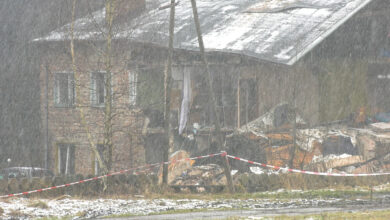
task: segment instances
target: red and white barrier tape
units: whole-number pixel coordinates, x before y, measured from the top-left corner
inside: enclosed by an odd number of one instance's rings
[[[149,164],[135,168],[132,168],[115,172],[104,175],[91,178],[78,181],[66,184],[55,186],[45,188],[36,190],[28,191],[20,193],[11,194],[0,196],[0,198],[5,198],[18,196],[31,194],[50,190],[57,189],[65,187],[69,187],[74,185],[83,183],[104,178],[104,177],[108,177],[116,175],[120,175],[132,171],[139,170],[143,169],[144,171],[132,172],[136,175],[138,175],[141,173],[146,171],[144,170],[149,170],[154,167],[159,166],[165,164],[177,163],[178,162],[194,160],[208,158],[214,157],[219,155],[223,156],[227,156],[226,152],[222,152],[220,153],[207,155],[190,158],[186,158],[178,160],[174,160],[166,162],[161,163]]]
[[[373,176],[390,175],[390,173],[377,173],[361,174],[357,174],[337,173],[331,173],[319,172],[309,171],[294,169],[287,168],[276,166],[260,163],[241,158],[235,156],[227,155],[226,156],[228,157],[237,160],[245,162],[250,164],[257,165],[261,166],[261,167],[273,169],[277,170],[281,170],[286,172],[290,172],[314,175],[326,176],[351,177],[371,176]]]

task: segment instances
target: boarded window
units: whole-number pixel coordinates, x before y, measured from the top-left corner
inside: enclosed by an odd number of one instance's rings
[[[91,102],[93,106],[103,106],[105,102],[105,98],[106,90],[105,86],[106,76],[105,72],[93,72],[91,75]]]
[[[66,175],[75,173],[75,145],[73,144],[58,144],[58,173]]]
[[[74,105],[75,94],[74,77],[73,73],[55,73],[54,95],[54,102],[57,107],[70,107]]]

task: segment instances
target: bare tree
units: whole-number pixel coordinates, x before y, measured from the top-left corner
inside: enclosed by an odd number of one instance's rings
[[[81,124],[85,130],[88,140],[90,147],[96,156],[99,164],[102,169],[103,169],[104,173],[107,173],[108,171],[106,164],[104,163],[102,158],[101,158],[91,134],[89,127],[86,122],[84,110],[82,106],[84,105],[82,102],[81,98],[78,97],[80,96],[76,96],[76,105],[79,105],[78,108],[80,114]],[[72,19],[70,33],[71,37],[70,46],[72,62],[72,67],[74,74],[74,80],[76,93],[80,93],[80,85],[81,87],[80,79],[80,73],[76,65],[74,43],[74,33],[75,13],[77,1],[78,0],[73,0],[72,7]]]
[[[208,80],[206,80],[207,84],[208,92],[212,106],[212,110],[214,117],[215,131],[217,138],[217,142],[219,149],[224,149],[224,144],[219,117],[218,115],[217,106],[215,95],[213,91],[212,77],[205,52],[204,44],[200,26],[199,18],[197,9],[196,0],[191,0],[192,7],[193,11],[195,25],[197,33],[198,40],[200,51],[202,57],[202,61],[206,69],[207,77]],[[235,192],[229,166],[228,162],[224,158],[223,160],[225,175],[227,179],[229,190],[232,194]]]
[[[168,56],[165,69],[164,78],[164,101],[165,99],[164,108],[164,127],[165,145],[163,151],[163,162],[168,161],[168,156],[171,143],[170,118],[171,91],[172,71],[173,47],[174,36],[175,16],[175,0],[171,0],[170,10],[169,33],[169,41]],[[163,184],[167,184],[168,180],[168,164],[163,164]]]

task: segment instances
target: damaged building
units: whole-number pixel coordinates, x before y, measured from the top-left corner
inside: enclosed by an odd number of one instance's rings
[[[389,6],[385,0],[334,0],[324,1],[310,0],[272,1],[260,0],[225,1],[198,0],[199,17],[212,77],[219,118],[229,151],[256,161],[265,162],[280,166],[288,166],[294,153],[293,167],[329,170],[327,165],[310,166],[314,161],[323,162],[320,157],[345,154],[357,156],[355,164],[361,164],[373,156],[370,147],[358,147],[357,142],[369,142],[373,140],[362,135],[349,140],[343,135],[330,136],[328,122],[337,122],[360,127],[366,123],[368,116],[390,112],[390,103],[387,98],[390,94],[390,80],[388,76],[390,67],[389,13]],[[115,94],[120,94],[112,100],[119,116],[112,122],[118,131],[114,138],[114,170],[148,162],[160,162],[162,158],[164,71],[168,49],[169,4],[162,0],[146,0],[133,7],[129,7],[118,17],[113,38],[113,89]],[[65,172],[67,166],[73,172],[94,173],[98,168],[94,154],[89,147],[77,111],[79,107],[72,105],[75,96],[81,95],[86,103],[87,121],[98,144],[102,138],[102,108],[104,89],[99,89],[99,82],[104,81],[103,61],[98,52],[105,40],[101,30],[104,25],[105,11],[100,10],[76,21],[74,27],[77,61],[81,73],[83,86],[82,94],[74,94],[70,83],[73,75],[69,53],[70,24],[34,41],[44,53],[41,70],[42,112],[44,131],[47,135],[47,158],[52,169],[60,173]],[[176,6],[173,70],[173,84],[171,96],[171,122],[175,135],[175,150],[183,149],[193,154],[220,151],[213,144],[213,116],[204,76],[205,69],[200,56],[190,1],[179,1]],[[318,135],[312,133],[312,128],[320,130]],[[62,81],[69,86],[58,86]],[[320,129],[326,124],[326,132]]]

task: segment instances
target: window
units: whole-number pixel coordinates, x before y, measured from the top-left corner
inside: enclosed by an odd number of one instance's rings
[[[105,72],[93,72],[91,75],[91,102],[93,106],[104,106],[105,100],[106,88],[105,86],[106,76]]]
[[[56,73],[55,75],[54,96],[54,102],[57,107],[70,107],[74,105],[75,93],[74,77],[73,73]]]
[[[104,154],[103,156],[104,150],[104,145],[102,144],[97,144],[96,147],[101,159],[104,161]],[[97,156],[95,156],[95,175],[97,175],[101,174],[101,170],[99,162]]]
[[[136,105],[137,93],[137,73],[135,72],[129,72],[129,101],[131,106],[135,106]]]
[[[68,174],[74,174],[75,172],[75,146],[72,144],[58,144],[58,173],[67,175]]]

